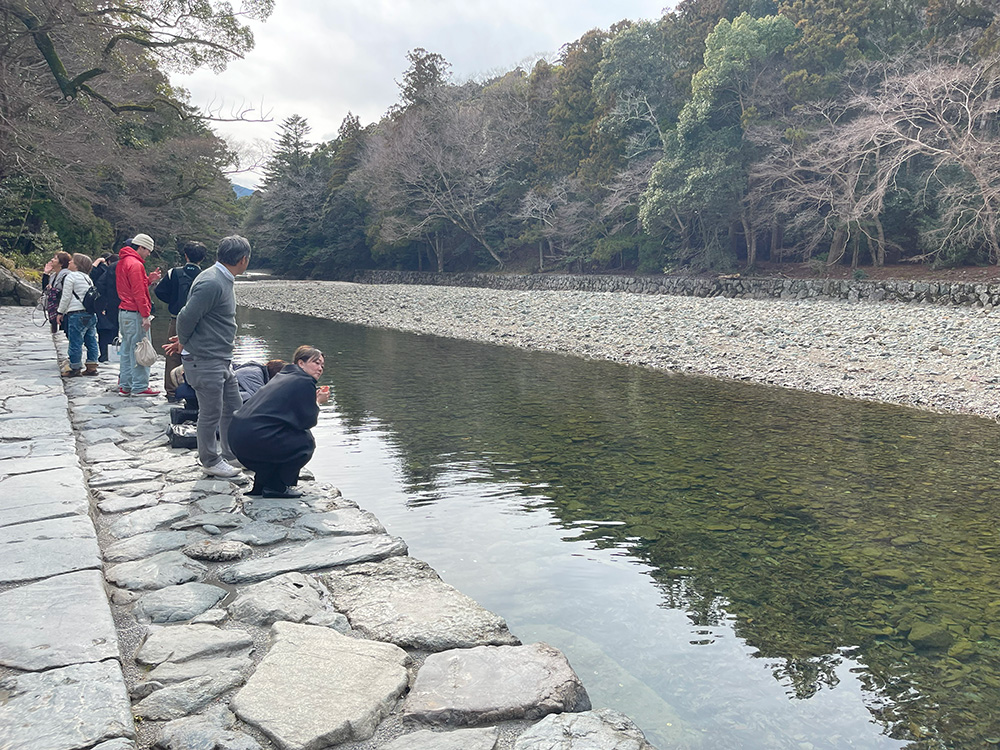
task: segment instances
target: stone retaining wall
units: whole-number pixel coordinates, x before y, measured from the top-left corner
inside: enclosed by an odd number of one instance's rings
[[[904,281],[900,280],[853,280],[734,277],[699,278],[693,277],[581,275],[558,274],[510,275],[486,273],[464,273],[444,274],[421,272],[403,272],[377,270],[359,272],[349,279],[357,283],[376,284],[409,284],[459,286],[520,291],[552,290],[599,292],[624,292],[642,294],[665,294],[696,297],[720,297],[793,299],[822,298],[878,302],[918,302],[934,304],[986,307],[1000,305],[1000,284]]]

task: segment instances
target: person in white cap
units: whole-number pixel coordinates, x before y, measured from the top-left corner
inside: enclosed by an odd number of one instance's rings
[[[118,314],[121,344],[120,357],[119,396],[157,396],[160,392],[149,387],[149,368],[137,364],[135,360],[135,348],[142,338],[149,336],[152,306],[149,291],[149,287],[160,280],[160,268],[155,269],[150,275],[146,273],[144,263],[154,249],[154,241],[149,235],[141,233],[132,238],[131,245],[120,249],[116,275],[116,287],[120,302]]]

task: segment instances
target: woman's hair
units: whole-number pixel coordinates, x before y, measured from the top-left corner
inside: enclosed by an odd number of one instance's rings
[[[286,363],[280,359],[274,359],[267,362],[265,366],[268,374],[268,380],[274,377],[282,370]]]
[[[82,272],[89,275],[92,268],[92,259],[87,255],[79,253],[74,253],[72,259],[78,271]]]
[[[300,362],[308,362],[316,360],[323,356],[322,351],[310,345],[302,345],[295,350],[292,360],[294,364],[298,364]]]
[[[62,251],[57,252],[55,256],[57,260],[62,268],[67,268],[71,259],[71,255],[69,253]]]

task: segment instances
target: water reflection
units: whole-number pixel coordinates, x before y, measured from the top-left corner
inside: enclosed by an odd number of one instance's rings
[[[324,349],[334,405],[315,430],[320,447],[311,468],[375,513],[451,583],[503,616],[522,640],[547,640],[565,651],[598,705],[617,707],[635,718],[656,746],[695,748],[979,748],[1000,737],[997,569],[996,427],[991,423],[753,386],[679,377],[602,363],[348,326],[300,317],[242,310],[240,350],[262,359],[284,356],[306,341]]]

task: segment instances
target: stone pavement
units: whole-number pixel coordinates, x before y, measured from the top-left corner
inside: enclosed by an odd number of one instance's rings
[[[31,324],[30,307],[0,309],[0,488],[0,750],[134,750],[155,747],[170,750],[318,750],[332,746],[350,750],[459,750],[642,750],[650,747],[629,718],[610,710],[592,710],[585,688],[561,652],[545,643],[522,645],[501,619],[442,581],[429,566],[408,556],[405,544],[335,488],[305,480],[303,499],[246,498],[243,484],[204,477],[191,450],[170,449],[165,433],[170,417],[163,399],[116,396],[116,366],[102,364],[98,378],[60,379],[56,351],[65,352],[65,338]]]

